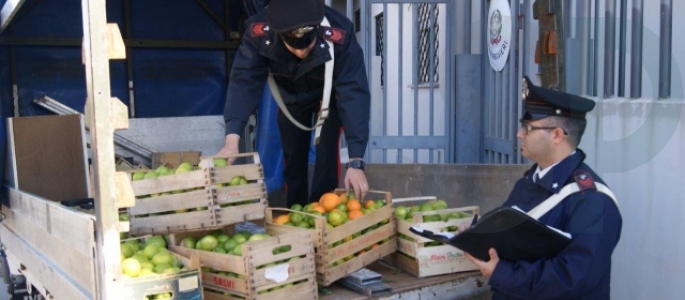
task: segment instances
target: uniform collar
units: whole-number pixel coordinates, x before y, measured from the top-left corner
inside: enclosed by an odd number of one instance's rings
[[[582,150],[576,149],[574,153],[569,156],[552,167],[544,176],[535,182],[538,185],[554,193],[558,193],[573,175],[574,172],[577,168],[584,160],[586,156]],[[533,168],[537,170],[537,163]]]

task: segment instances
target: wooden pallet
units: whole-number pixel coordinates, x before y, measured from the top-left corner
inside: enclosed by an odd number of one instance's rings
[[[150,179],[131,181],[132,190],[136,197],[135,206],[130,208],[130,235],[155,234],[204,229],[212,229],[249,220],[263,219],[267,201],[267,195],[262,166],[257,153],[244,153],[231,157],[252,157],[252,163],[219,167],[214,167],[214,156],[201,157],[199,165],[206,166],[197,170]],[[235,176],[243,176],[249,184],[233,186],[227,186]]]
[[[419,278],[436,275],[467,271],[479,270],[474,264],[464,256],[464,252],[450,245],[441,245],[433,246],[427,244],[434,241],[412,233],[408,228],[415,226],[437,232],[451,226],[468,226],[472,221],[474,214],[479,214],[479,206],[470,206],[466,207],[413,213],[414,222],[394,217],[397,227],[397,251],[392,258],[395,264],[412,275]],[[460,211],[468,216],[458,219],[451,219],[447,221],[423,222],[425,216],[449,214]],[[435,200],[435,197],[417,197],[413,198],[395,199],[394,205],[407,202],[422,202]],[[408,237],[412,240],[400,237],[400,235]]]
[[[186,237],[200,238],[212,231],[205,231],[183,232],[170,234],[170,249],[184,256],[198,255],[201,266],[215,270],[237,274],[240,278],[221,275],[206,270],[202,270],[202,277],[205,299],[263,299],[277,297],[290,300],[293,295],[299,296],[291,299],[317,299],[318,294],[315,269],[313,239],[310,231],[301,229],[285,233],[271,231],[267,227],[267,231],[272,237],[261,240],[243,243],[241,256],[217,253],[187,248],[180,246],[181,241]],[[288,277],[285,281],[278,283],[268,279],[266,274],[278,268],[285,268],[288,273]],[[273,249],[287,245],[291,247],[290,251],[273,255]],[[221,229],[229,235],[234,235],[235,227],[231,225]],[[281,263],[271,267],[262,267],[269,263]],[[289,260],[296,257],[300,258],[283,264],[283,260]]]
[[[327,286],[335,281],[396,251],[395,228],[395,223],[392,217],[392,200],[390,192],[378,191],[370,191],[367,198],[378,197],[386,200],[386,205],[353,221],[348,222],[335,228],[327,228],[327,222],[325,217],[307,214],[315,218],[315,228],[309,230],[313,232],[314,244],[316,251],[316,264],[317,280],[320,285]],[[273,220],[278,215],[294,211],[288,209],[268,208],[266,212],[266,227],[270,230],[283,233],[301,230],[301,228],[290,226],[273,224]],[[356,238],[350,240],[333,247],[333,244],[367,228],[381,224],[381,225]],[[376,243],[380,245],[373,249],[365,250]],[[363,250],[367,251],[363,255],[353,256]],[[342,194],[344,190],[336,190],[336,194]],[[342,260],[346,260],[337,265]]]

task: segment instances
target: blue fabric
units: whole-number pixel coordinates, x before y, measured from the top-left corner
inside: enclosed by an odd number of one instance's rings
[[[256,148],[263,166],[265,181],[268,194],[282,187],[284,183],[283,174],[284,164],[283,151],[281,141],[279,137],[279,129],[277,121],[278,107],[270,92],[267,84],[264,91],[258,110],[258,116],[256,132]]]
[[[132,74],[135,102],[135,118],[220,115],[223,111],[228,80],[227,52],[220,49],[176,49],[130,47],[129,57],[132,61]],[[21,116],[51,115],[52,113],[33,103],[34,99],[47,95],[78,111],[83,112],[86,95],[85,69],[81,57],[81,44],[72,46],[14,46],[15,64],[13,70],[8,46],[0,46],[0,73],[3,90],[11,91],[13,83],[17,85],[19,98],[18,108]],[[124,38],[159,40],[202,41],[225,41],[225,32],[195,1],[174,1],[162,0],[130,1],[130,38],[125,35],[123,0],[107,0],[107,22],[118,24]],[[79,41],[83,38],[81,0],[40,0],[23,6],[8,28],[2,32],[2,36],[70,38]],[[131,104],[126,63],[122,60],[110,61],[111,96],[118,98],[127,105]],[[205,0],[209,7],[220,18],[224,19],[224,0]],[[11,106],[13,100],[10,93],[2,93],[1,101]],[[11,78],[12,71],[17,75],[14,83]],[[11,111],[2,117],[11,117]],[[231,20],[232,28],[237,20]]]

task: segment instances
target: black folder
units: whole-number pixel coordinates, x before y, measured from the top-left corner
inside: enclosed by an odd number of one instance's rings
[[[489,212],[476,222],[478,216],[474,216],[474,223],[467,229],[457,234],[443,233],[436,233],[416,227],[410,227],[411,231],[421,236],[451,245],[462,250],[483,261],[489,261],[488,248],[495,248],[500,258],[509,261],[517,261],[521,260],[534,261],[543,258],[551,258],[561,251],[570,243],[571,239],[559,231],[551,228],[539,222],[520,210],[508,207],[503,207]]]

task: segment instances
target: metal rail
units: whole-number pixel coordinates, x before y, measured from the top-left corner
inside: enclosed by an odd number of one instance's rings
[[[133,141],[114,131],[113,140],[114,138],[114,144],[143,158],[145,164],[150,164],[152,154],[156,151]],[[63,104],[58,101],[47,96],[35,99],[33,102],[49,110],[54,113],[61,115],[66,115],[81,114],[81,113]],[[86,127],[87,133],[90,129]]]

